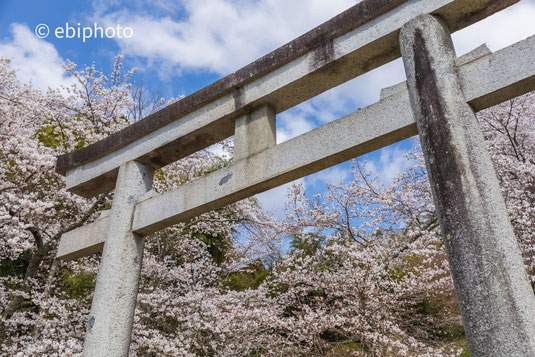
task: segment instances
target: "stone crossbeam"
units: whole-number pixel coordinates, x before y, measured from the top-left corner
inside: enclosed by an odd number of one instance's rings
[[[237,161],[231,165],[185,184],[172,191],[159,195],[150,193],[136,204],[133,221],[133,231],[145,235],[194,217],[198,215],[305,176],[407,138],[417,134],[417,129],[412,115],[407,88],[405,82],[384,90],[380,101],[292,139]],[[481,110],[535,89],[535,35],[494,53],[479,48],[457,60],[459,80],[467,102],[476,110]],[[95,232],[103,230],[108,218],[102,217],[96,222],[64,234],[59,246],[58,257],[65,259],[73,259],[93,253],[101,247],[105,237],[104,233],[97,238]]]
[[[401,26],[418,15],[430,13],[440,16],[453,32],[472,24],[519,1],[518,0],[364,0],[331,20],[223,79],[96,143],[78,151],[63,155],[58,158],[57,171],[67,176],[67,189],[87,198],[114,189],[118,170],[121,164],[133,160],[147,164],[154,168],[159,168],[209,146],[234,134],[234,120],[262,105],[270,105],[277,114],[340,84],[400,57],[398,36]]]

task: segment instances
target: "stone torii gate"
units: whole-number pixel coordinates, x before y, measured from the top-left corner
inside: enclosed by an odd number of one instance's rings
[[[535,356],[535,300],[483,137],[474,113],[535,89],[535,36],[493,53],[483,46],[457,59],[449,34],[472,24],[519,1],[513,0],[364,0],[336,17],[238,71],[94,144],[58,158],[57,171],[66,176],[68,190],[88,198],[115,189],[112,209],[92,223],[64,234],[61,239],[57,256],[68,261],[103,250],[84,346],[84,356],[128,356],[145,236],[169,226],[415,135],[420,135],[439,219],[472,356]],[[380,101],[278,145],[275,139],[275,119],[277,114],[327,90],[395,59],[402,55],[408,81],[382,90]],[[235,156],[232,164],[163,194],[152,192],[153,171],[226,138],[235,135]]]

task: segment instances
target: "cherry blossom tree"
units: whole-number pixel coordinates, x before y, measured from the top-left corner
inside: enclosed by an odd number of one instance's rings
[[[55,284],[58,263],[54,257],[59,238],[64,232],[80,226],[92,219],[110,198],[105,194],[91,200],[86,200],[69,193],[64,189],[64,179],[55,173],[55,155],[79,148],[127,125],[127,121],[122,114],[122,107],[129,104],[128,98],[129,80],[134,71],[121,76],[121,62],[118,56],[112,74],[108,77],[96,71],[93,65],[78,73],[74,64],[68,63],[65,70],[79,81],[71,87],[43,93],[17,81],[15,72],[11,69],[9,60],[0,60],[0,148],[0,256],[3,268],[12,272],[2,277],[2,332],[9,349],[12,342],[9,332],[15,332],[20,338],[20,344],[31,340],[42,330],[37,322],[44,319],[41,311],[47,304],[51,306],[55,303],[49,299]],[[55,339],[49,343],[53,346],[69,346],[75,343],[72,339],[64,344]],[[62,306],[64,314],[59,319],[68,317],[70,313]]]
[[[479,115],[480,122],[489,146],[491,153],[514,230],[517,236],[529,274],[532,280],[532,285],[535,285],[535,148],[535,93],[531,93],[490,108]]]
[[[63,233],[89,222],[110,205],[110,194],[104,194],[90,200],[66,192],[64,178],[54,172],[56,155],[78,149],[103,138],[138,119],[135,115],[159,108],[161,100],[153,104],[143,98],[144,92],[137,87],[133,91],[129,82],[136,69],[123,73],[121,57],[117,56],[111,75],[105,75],[93,65],[79,71],[74,63],[66,62],[66,71],[78,81],[75,85],[43,93],[19,82],[7,59],[0,62],[0,113],[1,121],[0,142],[0,258],[2,271],[0,293],[1,308],[0,337],[3,351],[8,354],[45,355],[76,353],[80,351],[96,273],[98,269],[98,257],[86,258],[76,262],[65,263],[54,259],[58,241]],[[198,276],[190,271],[207,272],[212,271],[206,260],[214,258],[213,271],[228,271],[232,264],[238,265],[268,251],[277,254],[275,246],[268,247],[259,240],[237,241],[233,233],[237,224],[247,225],[252,232],[269,224],[272,219],[263,215],[254,199],[249,199],[199,217],[191,221],[164,231],[149,239],[147,263],[143,274],[149,278],[168,265],[171,258],[178,258],[176,251],[184,253],[186,248],[196,244],[200,256],[191,251],[191,257],[180,256],[196,262],[187,265],[186,261],[174,262],[179,268],[178,275],[185,269],[195,282],[192,289],[198,284],[210,286],[211,274]],[[155,191],[165,191],[229,163],[205,149],[156,173]],[[161,290],[156,290],[150,297],[161,296]],[[172,291],[170,286],[165,285],[166,293]],[[167,105],[181,98],[168,100]],[[148,329],[142,324],[140,330]]]
[[[327,184],[324,194],[309,196],[300,184],[289,189],[285,218],[278,221],[262,209],[255,198],[249,198],[148,236],[135,318],[131,355],[146,356],[350,356],[456,356],[463,353],[463,329],[428,182],[425,165],[419,146],[405,154],[410,166],[389,184],[382,182],[365,161],[353,160],[351,181]],[[88,200],[66,192],[64,178],[54,172],[56,155],[75,150],[101,139],[180,97],[167,101],[151,95],[140,85],[132,86],[134,70],[124,72],[119,55],[110,74],[104,75],[93,65],[79,71],[73,62],[66,62],[66,72],[78,81],[74,86],[44,93],[18,81],[8,59],[0,60],[0,307],[0,354],[17,356],[70,356],[80,355],[99,262],[99,255],[64,263],[54,259],[59,238],[64,232],[90,222],[110,206],[111,193]],[[493,158],[509,212],[522,249],[527,268],[535,284],[534,230],[535,214],[534,94],[528,94],[478,114]],[[156,171],[154,190],[162,193],[232,163],[232,139],[220,143],[227,156],[221,157],[206,149]]]

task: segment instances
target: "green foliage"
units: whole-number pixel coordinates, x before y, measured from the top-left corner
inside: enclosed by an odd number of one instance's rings
[[[18,258],[14,260],[6,259],[0,260],[0,277],[14,276],[18,278],[23,278],[30,261],[31,257],[31,251],[26,251],[21,254]]]
[[[20,306],[20,308],[16,311],[23,312],[33,312],[35,313],[39,311],[39,306],[34,303],[33,302],[31,299],[24,299]]]
[[[446,335],[448,340],[453,341],[463,340],[462,339],[466,340],[466,338],[464,328],[461,324],[457,324],[453,323],[444,326],[444,331]]]
[[[83,148],[89,144],[86,139],[86,132],[74,132],[74,147],[71,148],[71,146],[68,142],[68,138],[64,134],[63,130],[65,126],[61,124],[53,118],[46,118],[43,126],[39,128],[36,134],[36,140],[46,147],[54,149],[63,146],[69,151],[73,150],[75,151]],[[80,117],[78,115],[73,119],[79,121]]]
[[[463,351],[461,355],[458,356],[460,357],[470,357],[469,349],[468,346],[468,342],[465,335],[462,336],[457,338],[452,341],[455,346],[461,348]]]
[[[341,330],[336,329],[332,328],[334,329],[328,329],[322,332],[320,335],[321,338],[329,342],[342,342],[347,340],[347,335]]]
[[[336,345],[325,355],[328,357],[344,357],[355,356],[355,352],[363,352],[364,350],[360,343],[353,341],[345,343],[342,344]]]
[[[95,275],[91,273],[87,273],[82,271],[77,271],[67,268],[61,269],[61,276],[59,281],[59,285],[64,294],[64,298],[71,299],[77,299],[79,300],[86,299],[89,294],[94,290],[95,286]]]
[[[6,181],[13,181],[16,177],[18,173],[18,168],[17,164],[15,160],[3,160],[2,164],[4,171],[4,176]]]
[[[98,211],[101,212],[109,210],[111,210],[111,202],[107,202],[99,208]]]
[[[192,236],[197,239],[198,239],[207,245],[207,249],[211,257],[215,263],[219,265],[223,263],[228,253],[232,247],[229,241],[223,238],[203,233],[196,233]]]
[[[40,128],[37,133],[37,137],[38,141],[46,147],[55,149],[61,145],[61,134],[56,131],[56,127],[52,125],[48,125]]]
[[[419,302],[419,303],[415,305],[415,313],[430,316],[436,316],[442,311],[441,306],[441,305],[435,302],[428,299],[424,299]]]
[[[392,268],[387,271],[387,276],[384,278],[390,279],[399,283],[411,272],[414,272],[414,268],[422,265],[424,261],[424,257],[418,254],[411,254],[403,256],[403,260],[405,263],[405,267],[397,266]]]
[[[443,326],[443,332],[442,339],[451,343],[457,347],[462,349],[463,351],[459,357],[469,357],[470,355],[468,346],[468,342],[465,333],[464,328],[461,324],[451,323]]]
[[[165,173],[163,169],[159,168],[154,171],[154,180],[157,181],[164,181],[165,179]]]
[[[244,291],[248,289],[257,289],[262,283],[270,272],[272,268],[266,268],[261,260],[257,260],[250,264],[240,271],[231,273],[228,277],[223,280],[223,285],[230,290],[239,291]]]
[[[269,354],[269,351],[263,348],[258,348],[258,349],[254,351],[247,355],[249,357],[258,357],[265,356]]]
[[[293,235],[290,242],[291,250],[294,251],[299,250],[303,251],[306,255],[313,256],[318,250],[324,242],[324,238],[318,235],[311,233],[305,233],[303,234]]]
[[[269,282],[265,285],[268,287],[268,291],[267,296],[270,298],[276,298],[281,295],[286,293],[289,289],[289,285],[285,283],[282,283],[276,280],[276,278],[272,275],[268,275],[266,281],[268,281]]]
[[[388,279],[399,283],[400,282],[407,276],[408,272],[408,271],[399,267],[394,267],[396,268],[388,269],[386,279]]]
[[[87,144],[85,137],[80,135],[81,136],[77,136],[75,140],[76,143],[73,149],[74,151],[79,150],[83,148],[89,144],[88,142]]]

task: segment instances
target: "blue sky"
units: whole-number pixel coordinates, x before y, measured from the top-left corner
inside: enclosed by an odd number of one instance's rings
[[[126,68],[139,67],[133,80],[144,83],[152,92],[159,92],[165,97],[187,95],[230,73],[325,21],[356,3],[354,0],[183,0],[174,1],[154,0],[99,0],[87,1],[0,0],[0,57],[11,57],[21,80],[30,81],[38,88],[56,87],[71,80],[63,74],[61,62],[69,59],[82,66],[94,63],[105,72],[110,70],[116,53],[123,54]],[[400,59],[314,98],[278,116],[278,141],[286,140],[378,100],[380,89],[404,80],[404,72]],[[494,51],[535,34],[535,0],[522,0],[518,4],[482,22],[453,35],[459,56],[485,42]],[[95,22],[102,27],[121,25],[133,29],[133,37],[104,39],[55,38],[53,32],[56,27],[65,28],[67,21],[71,27],[93,26]],[[370,154],[365,157],[372,162],[384,181],[388,181],[407,165],[401,155],[413,144],[408,140]],[[345,163],[308,177],[302,180],[310,193],[321,192],[325,183],[349,180],[349,165]],[[285,186],[260,195],[261,202],[270,210],[279,210],[283,206]],[[40,24],[47,24],[52,33],[44,39],[38,39],[33,30]]]

